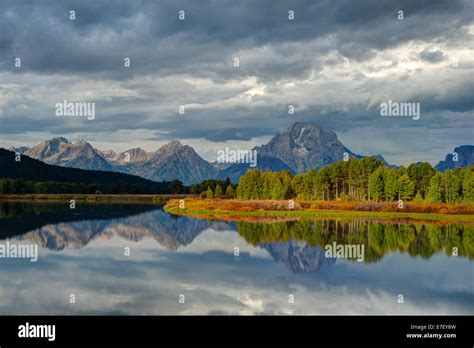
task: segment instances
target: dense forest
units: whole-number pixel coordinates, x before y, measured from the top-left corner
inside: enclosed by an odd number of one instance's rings
[[[4,149],[0,149],[0,194],[37,193],[74,193],[143,194],[171,193],[171,191],[182,190],[178,182],[155,182],[131,175],[113,172],[84,170],[50,165],[23,155],[20,162],[15,161],[15,153]]]
[[[204,198],[220,198],[224,196],[228,198],[234,198],[237,185],[232,184],[230,179],[226,177],[226,180],[222,180],[214,179],[205,180],[198,184],[192,184],[189,188],[189,193],[194,194],[200,194]]]
[[[38,182],[30,181],[26,181],[22,179],[5,179],[0,179],[0,194],[149,194],[174,193],[169,183],[159,183],[159,185],[153,185],[126,183],[119,182],[106,184],[105,183],[97,184],[74,183],[64,182],[45,181]]]
[[[263,172],[258,169],[249,170],[245,175],[241,177],[236,192],[237,198],[242,200],[259,199],[288,199],[295,198],[303,200],[363,200],[382,201],[413,200],[417,202],[442,203],[474,202],[474,168],[470,166],[466,168],[458,168],[441,173],[436,170],[428,163],[411,164],[408,168],[389,168],[376,158],[369,157],[361,159],[352,158],[347,161],[338,161],[319,170],[312,169],[306,173],[292,175],[288,170],[276,173],[268,171]]]

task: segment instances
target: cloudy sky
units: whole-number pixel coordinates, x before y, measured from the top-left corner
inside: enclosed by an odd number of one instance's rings
[[[122,1],[116,0],[48,1],[0,0],[0,146],[32,145],[55,136],[65,136],[72,140],[82,138],[99,148],[120,151],[133,147],[141,147],[150,151],[173,139],[192,145],[205,158],[215,160],[216,149],[224,147],[248,148],[267,142],[276,132],[283,131],[294,121],[313,122],[336,132],[343,143],[354,152],[366,155],[380,153],[391,163],[399,165],[421,160],[436,163],[456,146],[473,143],[474,117],[474,3],[468,0],[368,1],[273,1],[269,0],[235,1]],[[421,103],[420,120],[409,118],[384,118],[380,116],[380,103],[389,101]],[[95,102],[96,119],[55,117],[55,105],[65,100],[76,102]],[[294,115],[287,114],[289,104],[296,106]],[[124,67],[124,58],[130,58],[131,67]],[[179,20],[179,10],[185,11],[185,20]],[[185,115],[179,114],[179,105],[185,105]],[[294,21],[288,18],[288,11],[294,11]],[[15,66],[15,58],[21,58],[21,67]],[[70,10],[75,10],[75,20],[70,20]],[[235,58],[239,58],[239,67],[234,66]]]

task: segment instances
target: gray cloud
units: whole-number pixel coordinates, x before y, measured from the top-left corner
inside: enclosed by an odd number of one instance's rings
[[[446,55],[441,51],[437,50],[433,51],[430,51],[426,49],[422,50],[419,55],[422,60],[432,63],[435,63],[440,62],[446,59]]]
[[[109,133],[111,141],[116,131],[145,129],[158,132],[160,139],[203,139],[219,142],[230,140],[248,141],[284,130],[292,121],[312,121],[339,132],[372,127],[388,133],[376,113],[377,104],[388,99],[420,102],[430,123],[398,123],[407,134],[413,127],[424,131],[446,124],[452,112],[458,113],[458,117],[449,119],[449,128],[464,128],[474,108],[471,95],[474,66],[468,61],[472,53],[474,4],[468,0],[440,1],[312,1],[198,1],[41,1],[2,1],[0,15],[0,116],[3,134],[26,139],[25,132],[40,132],[58,135]],[[95,101],[98,115],[93,123],[76,120],[59,121],[52,116],[54,104],[65,99]],[[290,118],[286,111],[289,104],[297,105],[297,114]],[[404,148],[397,148],[397,157],[409,161],[411,155],[403,156]],[[186,115],[181,118],[177,111],[179,105],[186,105]],[[180,9],[186,10],[186,21],[180,21],[177,17]],[[13,67],[15,57],[22,57],[22,68]],[[122,67],[125,56],[131,58],[131,68]],[[289,9],[296,11],[294,22],[287,19]],[[70,9],[76,10],[76,21],[68,19]],[[397,20],[398,10],[404,11],[404,21]],[[240,67],[233,67],[234,57],[240,58]],[[455,58],[459,63],[456,69],[449,65]],[[470,140],[460,139],[461,144]]]
[[[372,1],[325,1],[315,2],[305,1],[283,2],[265,1],[236,3],[231,1],[210,2],[172,1],[144,1],[131,3],[126,1],[47,1],[40,3],[21,1],[5,1],[1,24],[1,59],[3,69],[13,70],[12,59],[18,55],[24,58],[24,71],[36,71],[46,73],[70,72],[95,74],[108,71],[115,76],[126,78],[128,74],[149,73],[151,69],[166,74],[186,71],[195,73],[198,67],[209,69],[208,74],[212,75],[215,68],[233,72],[224,63],[227,56],[239,49],[279,44],[287,45],[288,49],[280,46],[279,51],[285,56],[294,49],[289,43],[302,43],[329,35],[335,36],[335,45],[322,48],[328,50],[338,49],[342,54],[361,60],[373,49],[386,48],[411,39],[424,40],[439,39],[452,35],[462,40],[466,33],[461,36],[460,27],[473,21],[469,11],[474,6],[468,1],[457,0],[448,4],[444,1],[403,1],[396,4],[390,1],[378,2],[376,7]],[[123,57],[131,57],[133,61],[133,73],[121,69]],[[177,14],[180,9],[184,9],[188,15],[186,21],[178,21]],[[405,11],[405,21],[398,21],[396,17],[399,8]],[[289,21],[287,15],[289,8],[295,11],[296,21]],[[73,8],[76,12],[76,21],[69,21],[68,13]],[[292,64],[286,67],[290,76],[296,67]],[[283,63],[277,69],[282,71]]]

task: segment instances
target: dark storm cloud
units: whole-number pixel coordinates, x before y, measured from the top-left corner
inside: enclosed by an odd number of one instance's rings
[[[472,63],[465,57],[459,57],[459,67],[453,70],[443,66],[455,57],[455,50],[471,47],[474,2],[467,0],[374,1],[369,0],[275,1],[268,0],[220,1],[201,0],[131,1],[109,0],[53,1],[0,0],[0,107],[1,133],[22,137],[27,130],[62,135],[76,132],[95,133],[145,129],[156,131],[158,140],[202,138],[216,142],[231,140],[247,141],[256,137],[273,135],[295,121],[314,122],[337,132],[350,132],[355,129],[370,126],[388,134],[387,121],[380,122],[378,106],[381,101],[394,100],[420,102],[425,113],[420,122],[410,124],[409,129],[463,125],[473,109],[472,90]],[[54,104],[67,98],[97,102],[97,115],[94,121],[54,118]],[[409,59],[420,64],[410,71],[400,52],[387,52],[405,45],[409,48]],[[300,108],[295,115],[289,116],[286,108],[291,102]],[[186,115],[178,115],[177,106],[187,104]],[[22,57],[22,69],[13,67],[15,57]],[[186,21],[178,21],[178,12],[182,8],[186,13]],[[344,56],[348,59],[347,76],[342,76]],[[131,58],[131,68],[123,68],[124,57]],[[463,114],[447,121],[446,112]],[[69,20],[69,10],[76,10],[76,21]],[[295,10],[295,21],[288,20],[288,10]],[[439,69],[439,79],[432,78],[433,68]],[[240,58],[240,67],[233,67],[234,57]],[[404,16],[403,22],[396,18],[401,9]],[[408,120],[400,120],[396,125],[409,125]],[[373,63],[381,56],[386,64]],[[247,97],[241,94],[255,88]]]
[[[435,63],[440,62],[446,59],[446,55],[441,51],[437,50],[433,51],[430,51],[426,49],[424,49],[419,55],[422,60],[432,63]]]
[[[464,85],[455,87],[446,94],[442,95],[430,94],[421,95],[418,99],[422,105],[424,111],[435,112],[439,110],[447,110],[455,112],[465,112],[472,111],[474,107],[474,97],[472,92],[474,89],[474,81],[471,80]]]
[[[258,108],[250,110],[246,108],[236,108],[229,111],[210,110],[200,111],[190,111],[184,116],[177,116],[171,120],[167,120],[166,124],[162,123],[158,120],[152,124],[150,129],[163,129],[164,126],[170,132],[166,134],[158,134],[154,140],[167,140],[197,138],[203,138],[212,141],[217,142],[229,140],[250,140],[255,137],[273,135],[277,131],[287,127],[288,123],[293,121],[284,110],[276,110],[272,108]],[[234,116],[231,118],[225,117],[225,113],[230,113]],[[272,118],[271,124],[267,121]],[[184,122],[187,127],[182,127]],[[202,120],[206,120],[205,124]]]
[[[182,129],[176,124],[177,128],[169,134],[165,135],[160,135],[152,140],[171,140],[175,139],[203,138],[207,140],[218,142],[229,140],[250,140],[254,137],[264,135],[268,135],[269,131],[268,130],[253,128],[247,128],[243,132],[241,128],[231,128],[231,127],[223,129],[213,129],[207,125],[205,129],[187,129],[189,128]],[[196,122],[192,122],[193,125]]]
[[[371,49],[386,48],[407,40],[438,38],[447,36],[471,19],[469,12],[473,7],[471,2],[458,0],[454,1],[376,1],[291,1],[198,1],[44,1],[40,2],[4,1],[0,24],[1,69],[13,70],[13,59],[18,56],[23,57],[24,71],[36,71],[44,73],[90,73],[98,77],[111,74],[117,78],[126,77],[131,72],[123,70],[123,57],[132,58],[132,73],[159,73],[164,74],[189,72],[208,76],[219,75],[255,74],[255,69],[245,67],[241,70],[229,69],[226,59],[238,50],[277,43],[300,43],[330,34],[334,36],[337,47],[320,47],[321,51],[337,48],[344,55],[359,60],[371,55]],[[309,65],[302,56],[300,63],[287,66],[281,62],[267,62],[257,70],[269,69],[268,77],[277,72],[283,72],[292,77],[308,69]],[[177,17],[179,9],[185,9],[186,21],[179,21]],[[396,21],[397,12],[401,8],[405,14],[405,21]],[[290,9],[295,11],[296,21],[289,21],[287,17]],[[68,17],[71,9],[76,10],[76,21],[70,21]],[[289,45],[284,56],[296,47]]]

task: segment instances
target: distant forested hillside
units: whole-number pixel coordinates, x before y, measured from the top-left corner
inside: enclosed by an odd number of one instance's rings
[[[113,172],[84,170],[50,165],[23,155],[20,161],[15,161],[15,153],[4,149],[0,149],[0,193],[99,193],[170,193],[171,185],[169,182],[155,182],[132,175]]]

